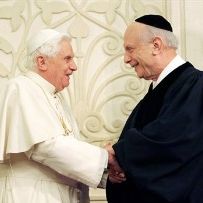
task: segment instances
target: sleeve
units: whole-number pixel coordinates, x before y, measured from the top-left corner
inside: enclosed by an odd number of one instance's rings
[[[105,189],[106,187],[108,177],[108,173],[107,168],[105,169],[100,182],[98,186],[98,188],[100,188]]]
[[[72,136],[67,136],[61,135],[44,142],[36,144],[34,148],[29,155],[31,159],[47,166],[51,168],[61,174],[68,177],[94,188],[98,186],[100,182],[108,161],[108,154],[106,150],[101,148],[76,139]]]

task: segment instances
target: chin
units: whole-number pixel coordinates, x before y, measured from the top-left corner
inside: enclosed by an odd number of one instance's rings
[[[69,86],[69,83],[66,83],[63,87],[63,89]]]
[[[145,77],[141,74],[137,73],[137,75],[139,78],[143,78]]]

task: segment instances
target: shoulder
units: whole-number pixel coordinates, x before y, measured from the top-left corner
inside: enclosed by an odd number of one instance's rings
[[[203,71],[200,70],[194,67],[191,63],[187,62],[177,69],[177,73],[179,70],[179,76],[174,84],[177,88],[179,86],[180,88],[189,87],[191,88],[197,84],[197,83],[202,82],[203,82],[202,77],[203,79]]]
[[[26,77],[22,75],[18,75],[20,76],[17,76],[8,80],[3,86],[4,89],[9,90],[16,90],[20,88],[25,88],[26,86],[26,84],[30,83],[29,79]]]
[[[41,98],[43,94],[41,89],[29,78],[23,75],[20,75],[16,77],[8,80],[3,86],[1,89],[0,94],[3,103],[10,102],[20,103],[24,103],[27,101],[34,101],[38,99],[36,98]],[[37,96],[40,95],[39,97]]]
[[[203,71],[196,69],[191,63],[187,62],[184,64],[175,71],[169,76],[171,77],[173,81],[167,91],[165,99],[169,99],[170,98],[174,100],[175,99],[181,99],[181,101],[185,100],[191,96],[195,98],[195,97],[199,97],[198,95],[203,93],[202,88],[203,90]]]
[[[5,88],[7,92],[15,92],[19,94],[23,93],[24,94],[33,95],[31,94],[36,94],[36,92],[42,91],[40,87],[30,78],[24,75],[20,75],[8,80],[7,84],[6,82],[4,89]]]

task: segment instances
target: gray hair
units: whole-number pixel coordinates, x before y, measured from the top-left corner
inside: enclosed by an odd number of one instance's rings
[[[148,41],[148,42],[152,40],[154,37],[158,37],[162,38],[162,39],[167,47],[174,48],[172,49],[177,49],[178,47],[178,41],[176,37],[173,32],[172,32],[162,29],[157,28],[152,26],[146,25],[145,28],[146,28],[142,34],[141,32],[141,36],[140,36],[143,41]]]
[[[64,35],[60,34],[62,35],[57,36],[54,38],[45,43],[40,47],[29,55],[28,54],[27,61],[27,69],[34,70],[36,70],[37,67],[36,58],[41,55],[46,56],[50,58],[55,56],[59,53],[60,49],[60,45],[59,47],[60,42],[64,40],[70,42],[70,38],[68,36]]]

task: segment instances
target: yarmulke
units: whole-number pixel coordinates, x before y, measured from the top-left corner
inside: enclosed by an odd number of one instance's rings
[[[55,30],[51,29],[44,29],[40,31],[37,34],[30,38],[29,42],[28,43],[27,48],[28,54],[30,54],[39,48],[44,44],[49,41],[57,37],[61,36],[65,36],[65,34],[63,34]]]
[[[143,16],[138,18],[134,21],[137,22],[142,23],[148,25],[162,29],[172,32],[173,32],[173,30],[171,24],[163,17],[159,15],[145,15]]]

